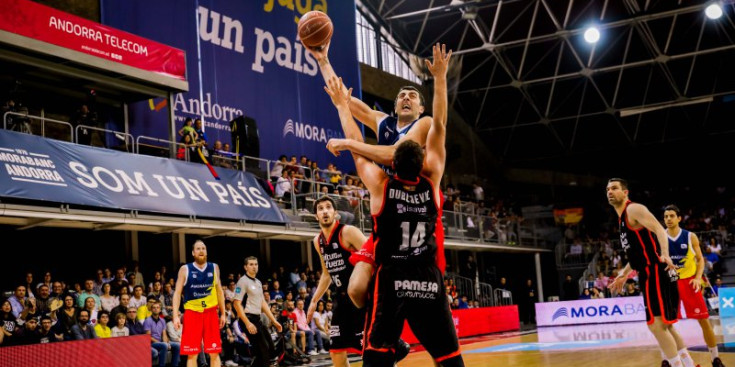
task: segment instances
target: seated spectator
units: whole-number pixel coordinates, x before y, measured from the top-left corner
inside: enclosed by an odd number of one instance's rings
[[[281,155],[270,170],[270,179],[275,182],[276,182],[283,176],[283,172],[288,163],[286,155]]]
[[[166,323],[161,315],[161,302],[153,300],[155,301],[151,307],[151,316],[145,319],[143,324],[146,334],[150,335],[153,348],[157,350],[159,354],[159,367],[165,367],[167,353],[170,349],[172,355],[171,363],[174,367],[179,365],[180,356],[179,352],[180,346],[180,342],[174,342],[169,340],[166,330]]]
[[[135,286],[133,291],[133,295],[130,299],[129,304],[130,307],[135,307],[136,309],[140,307],[145,305],[147,302],[147,297],[143,295],[144,291],[144,290],[142,286]]]
[[[34,298],[37,296],[34,294],[40,286],[40,283],[38,286],[34,287],[33,282],[33,275],[31,272],[27,272],[29,273],[26,273],[26,278],[24,284],[26,288],[26,296],[29,298]]]
[[[344,189],[341,187],[336,187],[333,193],[332,199],[334,199],[337,211],[339,215],[339,222],[346,224],[352,224],[355,220],[354,209],[351,207],[350,202],[344,195]]]
[[[119,305],[118,305],[111,310],[110,311],[110,319],[112,320],[116,320],[118,314],[122,314],[125,315],[128,309],[129,305],[130,295],[128,294],[124,294],[119,296]]]
[[[577,261],[581,260],[581,257],[583,253],[583,248],[579,238],[575,238],[573,243],[570,247],[570,251],[565,256],[565,258],[571,257],[575,260]]]
[[[293,310],[292,317],[294,319],[295,329],[294,331],[297,337],[301,337],[302,342],[301,351],[313,356],[318,354],[314,347],[314,342],[315,336],[311,329],[308,326],[306,315],[304,311],[304,301],[300,299],[296,301],[296,308]],[[316,335],[316,339],[319,349],[320,350],[324,350],[322,340],[320,335]],[[306,345],[303,344],[304,338],[306,339]]]
[[[153,296],[159,301],[163,304],[163,291],[162,282],[159,280],[154,280],[152,283],[152,287],[150,292],[149,292],[148,296]],[[166,315],[165,309],[162,309],[162,314]]]
[[[578,298],[580,300],[587,300],[592,298],[591,295],[590,289],[589,288],[585,288]]]
[[[26,288],[23,284],[16,287],[13,295],[8,298],[12,308],[12,312],[15,318],[19,318],[22,313],[26,307]]]
[[[51,303],[54,299],[50,297],[50,290],[47,285],[43,284],[38,288],[36,300],[36,306],[40,315],[48,315],[51,311],[50,307]]]
[[[607,287],[609,283],[609,278],[605,276],[603,272],[601,270],[599,273],[598,271],[598,276],[595,280],[594,283],[594,287],[598,289],[603,290],[607,289]]]
[[[12,307],[9,300],[4,300],[0,306],[0,323],[3,323],[0,326],[0,346],[12,345],[14,341],[13,339],[17,326],[17,319],[14,315],[12,311]]]
[[[604,292],[599,289],[595,287],[592,287],[591,289],[590,287],[591,299],[601,299],[605,298]]]
[[[169,283],[166,283],[163,288],[163,292],[162,299],[163,297],[164,314],[168,315],[172,315],[173,306],[172,302],[173,298],[173,288],[174,286]]]
[[[706,273],[711,273],[720,274],[720,266],[719,262],[720,258],[716,253],[712,251],[711,247],[708,246],[706,249],[705,262],[706,260]]]
[[[56,313],[57,321],[55,325],[55,334],[62,335],[64,340],[73,340],[73,336],[71,332],[72,327],[77,321],[78,308],[74,306],[76,304],[72,295],[67,294],[64,299],[62,308]]]
[[[78,313],[77,318],[77,322],[72,326],[71,331],[74,340],[79,340],[96,339],[97,337],[96,333],[93,326],[89,324],[90,318],[90,312],[86,309],[81,309]]]
[[[275,190],[275,197],[284,201],[290,201],[291,197],[291,193],[294,191],[293,187],[288,170],[284,170],[282,173],[282,176],[277,179]]]
[[[626,282],[624,290],[622,294],[620,295],[627,296],[636,296],[640,295],[640,291],[637,288],[635,283],[636,282],[629,278]]]
[[[327,323],[327,315],[324,301],[319,300],[317,304],[317,308],[313,315],[312,322],[312,330],[316,336],[316,334],[320,334],[320,336],[326,345],[330,343],[330,329]]]
[[[721,256],[722,247],[720,243],[718,243],[715,237],[710,237],[709,242],[707,246],[711,251],[711,252],[716,254],[719,256]]]
[[[111,329],[108,325],[109,321],[110,321],[109,316],[109,312],[104,310],[98,312],[98,321],[94,328],[95,328],[95,332],[99,338],[111,338]]]
[[[63,335],[57,335],[53,332],[52,328],[53,326],[53,322],[51,318],[47,316],[41,316],[41,326],[39,332],[39,343],[43,344],[55,342],[63,340]]]
[[[92,326],[96,325],[96,324],[98,320],[98,308],[93,297],[89,296],[87,296],[87,297],[84,301],[84,305],[83,309],[88,311],[89,322]]]
[[[137,313],[136,317],[138,321],[142,323],[146,319],[152,315],[152,307],[155,302],[161,302],[154,296],[150,294],[147,298],[147,303],[137,309]]]
[[[459,300],[458,307],[458,309],[465,309],[469,308],[467,297],[466,295],[462,295]]]
[[[298,291],[298,295],[296,299],[297,300],[301,300],[304,302],[305,306],[310,304],[311,300],[311,296],[307,293],[307,290],[305,286],[305,282],[304,281],[301,285],[302,281],[301,280],[297,285]],[[305,276],[303,272],[302,275],[305,279]]]
[[[277,301],[285,298],[285,295],[281,289],[280,291],[280,282],[276,280],[274,281],[273,282],[273,288],[270,292],[269,291],[271,300]]]
[[[125,326],[126,324],[126,317],[125,313],[117,313],[115,319],[115,326],[111,328],[111,337],[115,337],[128,336],[130,335],[129,329]]]
[[[101,304],[101,308],[106,311],[111,312],[114,308],[118,306],[120,302],[119,301],[118,297],[111,295],[111,291],[112,287],[109,283],[105,283],[102,287],[102,295],[98,298]]]
[[[458,298],[454,298],[452,301],[451,305],[450,303],[450,307],[452,310],[456,310],[459,309],[459,300]]]
[[[137,309],[134,307],[129,307],[126,313],[126,323],[125,325],[128,329],[130,335],[139,335],[146,334],[142,323],[138,322],[136,315],[137,315]]]
[[[125,271],[121,268],[116,271],[116,276],[114,280],[110,283],[112,287],[111,293],[115,295],[120,295],[123,288],[127,288],[129,282],[125,278]]]
[[[236,282],[234,281],[230,281],[224,291],[225,300],[229,300],[229,301],[233,300],[235,296],[235,292]],[[266,284],[268,283],[264,283],[264,287]],[[268,291],[266,290],[264,289],[264,291]]]
[[[96,309],[98,310],[101,309],[101,304],[100,299],[98,295],[94,293],[94,280],[90,279],[86,279],[84,285],[84,290],[79,294],[77,302],[79,307],[84,307],[85,305],[86,299],[90,297],[94,299]]]
[[[32,317],[28,317],[25,321],[23,327],[17,329],[14,336],[15,345],[27,345],[40,343],[41,338],[40,333],[38,329],[38,322],[36,318]]]

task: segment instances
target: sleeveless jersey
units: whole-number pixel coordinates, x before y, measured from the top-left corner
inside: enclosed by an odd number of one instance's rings
[[[186,301],[184,305],[184,309],[200,312],[202,312],[206,309],[217,306],[218,302],[215,286],[217,281],[214,264],[208,262],[203,272],[195,267],[194,263],[187,264],[188,272],[184,292],[184,298]]]
[[[392,116],[387,116],[378,123],[377,139],[378,143],[376,144],[386,146],[393,145],[406,135],[410,129],[414,126],[418,119],[405,126],[402,128],[398,128],[398,119]],[[394,173],[391,168],[383,165],[379,165],[388,175],[393,175]]]
[[[650,267],[659,263],[659,246],[655,234],[644,227],[637,230],[632,229],[628,224],[627,217],[627,208],[632,202],[628,201],[619,219],[619,228],[621,244],[626,254],[633,269],[640,272],[645,270],[646,267]]]
[[[694,250],[691,241],[691,236],[690,232],[680,227],[680,232],[676,237],[672,237],[667,233],[668,238],[669,252],[671,258],[674,264],[678,266],[677,272],[678,272],[680,279],[684,279],[689,278],[695,275],[697,270]]]
[[[435,197],[433,183],[425,177],[421,176],[414,182],[403,180],[395,176],[389,178],[386,182],[384,190],[382,207],[378,214],[373,215],[373,239],[375,250],[375,259],[377,264],[425,264],[437,262],[437,241],[444,239],[436,237],[443,235],[443,228],[437,229],[437,223],[440,207]]]
[[[329,237],[325,238],[323,232],[320,232],[318,239],[319,250],[324,260],[325,266],[331,277],[333,283],[336,287],[338,292],[346,292],[349,279],[354,268],[348,260],[353,252],[342,246],[341,232],[345,225],[338,222]]]

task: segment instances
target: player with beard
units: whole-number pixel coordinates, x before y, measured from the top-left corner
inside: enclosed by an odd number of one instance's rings
[[[321,229],[320,233],[314,238],[313,243],[315,248],[319,254],[322,267],[322,275],[307,312],[307,323],[310,323],[317,306],[317,302],[324,294],[329,286],[334,284],[336,288],[333,299],[333,314],[330,332],[331,339],[330,354],[333,364],[338,367],[350,365],[347,359],[347,352],[362,354],[362,336],[365,323],[365,309],[359,310],[353,303],[347,294],[348,282],[353,271],[354,267],[349,261],[350,256],[361,248],[366,239],[360,230],[354,226],[341,224],[336,218],[337,214],[334,201],[329,196],[323,196],[314,202],[314,212]],[[399,342],[399,347],[395,359],[400,360],[408,354],[409,346],[404,342]]]
[[[609,204],[614,208],[619,217],[619,225],[620,241],[629,261],[625,267],[608,287],[615,292],[620,292],[632,270],[637,270],[646,312],[646,318],[649,329],[656,339],[668,362],[673,367],[694,367],[693,361],[681,337],[673,326],[677,319],[679,302],[676,267],[669,256],[668,238],[665,229],[650,211],[643,205],[631,202],[628,197],[629,192],[627,180],[612,177],[608,182],[606,189]]]
[[[179,311],[183,293],[185,311],[183,319],[184,327],[181,338],[180,353],[187,356],[187,367],[196,367],[198,354],[203,341],[204,352],[209,354],[212,367],[221,367],[220,353],[222,346],[220,334],[220,330],[226,323],[226,316],[223,291],[220,282],[220,271],[218,265],[207,261],[207,248],[203,241],[199,240],[194,243],[192,251],[194,262],[182,266],[179,270],[173,297],[173,322],[177,331],[182,327]],[[219,318],[217,313],[219,307]]]
[[[445,146],[447,114],[447,85],[446,74],[451,52],[447,53],[445,46],[436,44],[433,50],[433,63],[427,60],[427,67],[434,77],[433,119],[427,136],[425,154],[420,145],[411,140],[402,141],[396,148],[392,159],[395,175],[390,176],[368,159],[353,152],[353,157],[359,175],[370,192],[370,209],[373,216],[373,232],[374,260],[377,267],[373,280],[372,298],[368,310],[368,322],[365,330],[364,367],[392,366],[397,345],[405,320],[436,363],[446,367],[464,366],[451,312],[443,292],[443,276],[439,266],[438,246],[443,240],[442,227],[437,224],[441,211],[441,193],[434,186],[434,182],[440,182],[443,175],[446,152]],[[345,93],[340,79],[332,78],[325,89],[337,108],[346,138],[360,142],[364,139],[350,112],[351,89]]]

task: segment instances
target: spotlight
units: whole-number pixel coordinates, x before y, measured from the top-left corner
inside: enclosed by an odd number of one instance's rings
[[[594,43],[598,42],[600,38],[600,34],[599,30],[595,27],[589,27],[584,33],[584,38],[586,42],[590,43]]]
[[[705,12],[706,16],[709,18],[714,20],[719,18],[723,15],[723,11],[721,5],[718,3],[714,3],[706,7]]]

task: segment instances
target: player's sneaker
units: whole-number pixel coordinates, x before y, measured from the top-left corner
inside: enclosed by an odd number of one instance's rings
[[[725,366],[722,362],[719,357],[716,357],[712,362],[713,367],[725,367]]]
[[[667,360],[663,360],[661,366],[662,367],[671,367],[668,361]]]
[[[402,339],[399,339],[397,344],[396,347],[395,352],[396,362],[400,361],[406,357],[410,351],[410,344],[409,344]]]

